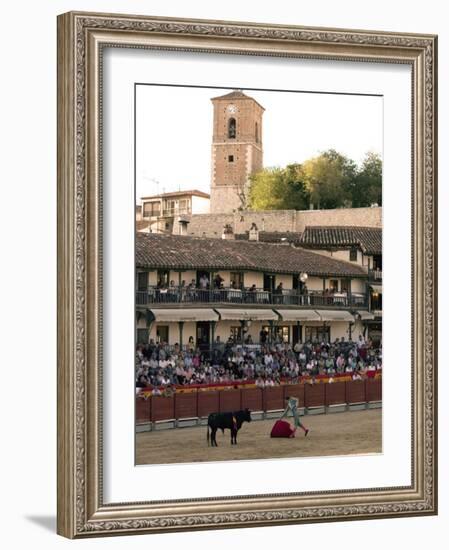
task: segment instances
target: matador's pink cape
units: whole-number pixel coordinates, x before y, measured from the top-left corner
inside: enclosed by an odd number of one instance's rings
[[[278,437],[289,438],[295,436],[295,430],[289,422],[283,420],[279,420],[275,422],[275,423],[271,431],[271,437]]]

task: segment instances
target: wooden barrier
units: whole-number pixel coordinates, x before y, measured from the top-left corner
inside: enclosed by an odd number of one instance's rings
[[[361,381],[353,381],[345,383],[346,389],[346,403],[349,404],[362,403],[366,402],[365,381],[359,380]]]
[[[210,413],[219,411],[219,391],[210,391],[204,392],[200,391],[197,395],[198,395],[198,417],[207,417]]]
[[[305,408],[316,407],[321,407],[325,405],[325,384],[305,384]]]
[[[248,408],[251,411],[263,411],[263,390],[259,388],[251,388],[249,389],[241,390],[241,401],[242,409]]]
[[[197,391],[189,393],[179,393],[171,397],[153,396],[147,399],[136,397],[136,425],[172,419],[193,418],[203,418],[214,412],[231,412],[246,408],[252,411],[270,411],[284,409],[286,396],[298,398],[300,408],[308,408],[361,403],[378,402],[382,400],[382,379],[368,379],[364,381],[337,382],[329,384],[300,384],[277,386],[265,388],[250,388],[213,391]]]
[[[283,409],[285,408],[284,401],[284,395],[283,386],[275,386],[273,387],[264,388],[264,410],[266,411]]]
[[[151,399],[151,418],[153,422],[171,419],[175,419],[175,409],[174,407],[175,401],[174,397],[153,396]]]
[[[139,398],[136,399],[135,417],[136,415],[136,424],[143,424],[151,422],[151,397],[147,399]]]
[[[195,418],[198,416],[197,397],[197,393],[175,394],[175,414],[174,418],[178,419],[187,418]]]
[[[346,404],[346,385],[348,382],[344,383],[336,383],[324,384],[325,390],[325,405],[328,406]]]
[[[382,401],[382,379],[369,379],[365,381],[366,387],[366,402]]]
[[[241,390],[224,390],[219,392],[219,412],[231,412],[236,411],[241,409]]]

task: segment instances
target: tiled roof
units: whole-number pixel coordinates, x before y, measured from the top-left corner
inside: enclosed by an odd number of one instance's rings
[[[240,90],[233,90],[233,91],[223,95],[211,98],[212,100],[223,99],[238,99],[245,98],[243,99],[250,98]]]
[[[303,249],[297,248],[284,244],[271,244],[258,242],[229,240],[169,235],[136,233],[136,267],[155,269],[159,268],[172,269],[206,269],[211,270],[230,269],[276,273],[286,273],[297,274],[301,272],[306,272],[310,275],[323,276],[337,276],[366,277],[366,272],[360,266],[331,258]]]
[[[334,248],[343,248],[355,246],[359,248],[366,254],[382,254],[382,228],[347,226],[307,226],[304,231],[299,244],[304,247],[325,249]]]
[[[300,245],[302,233],[298,232],[292,232],[288,231],[284,232],[268,231],[259,231],[259,241],[269,243],[284,243],[282,242],[292,243],[296,245]],[[236,240],[249,240],[249,232],[237,234],[235,236]]]
[[[211,98],[211,101],[220,100],[233,100],[246,99],[250,99],[254,101],[263,109],[264,109],[262,105],[256,100],[252,97],[247,95],[240,90],[233,90],[233,91],[223,95]]]

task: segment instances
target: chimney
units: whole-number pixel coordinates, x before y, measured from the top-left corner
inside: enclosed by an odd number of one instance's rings
[[[223,229],[222,235],[222,239],[227,240],[233,240],[234,238],[234,233],[231,225],[230,224],[226,224]]]
[[[253,222],[249,231],[249,241],[259,241],[259,231],[257,227],[256,223]]]

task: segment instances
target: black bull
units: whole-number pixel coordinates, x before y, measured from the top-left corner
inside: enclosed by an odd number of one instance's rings
[[[249,409],[244,409],[236,412],[216,413],[211,413],[208,418],[207,433],[207,441],[209,446],[209,437],[211,446],[217,446],[216,437],[216,433],[218,429],[222,429],[223,434],[225,429],[230,429],[231,433],[231,444],[237,444],[237,434],[243,423],[244,422],[251,422],[251,415]],[[209,434],[209,428],[211,433]]]

